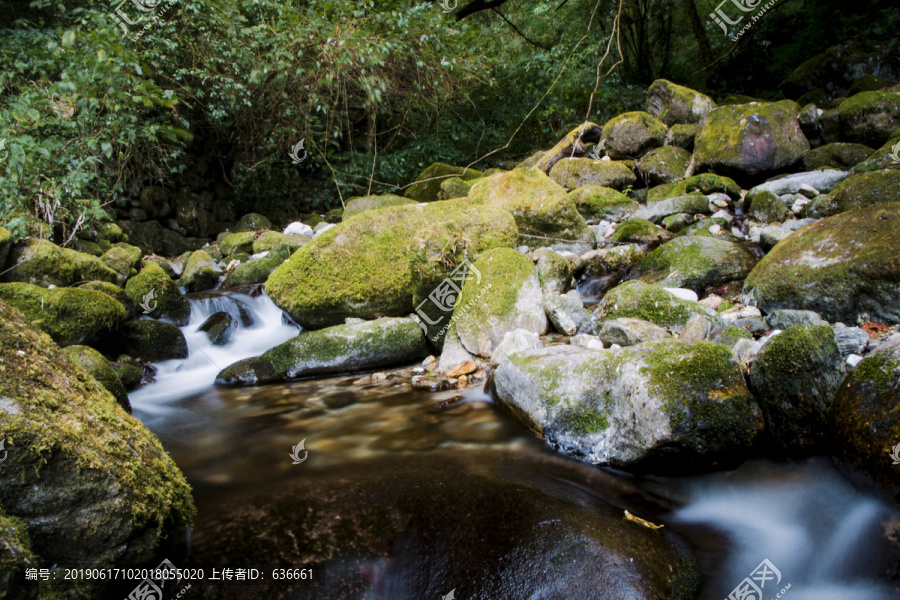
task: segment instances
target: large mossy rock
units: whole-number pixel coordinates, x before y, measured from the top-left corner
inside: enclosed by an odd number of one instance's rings
[[[229,256],[241,253],[250,254],[253,250],[253,244],[257,235],[255,231],[239,232],[230,233],[222,237],[219,243],[219,246],[223,256]]]
[[[254,232],[264,230],[269,230],[273,228],[271,221],[263,215],[258,213],[248,213],[241,217],[232,229],[233,232]]]
[[[57,344],[64,346],[97,341],[108,335],[127,319],[127,312],[123,305],[104,293],[78,288],[59,288],[49,289],[25,283],[0,284],[0,299],[19,310],[36,327],[50,335]]]
[[[620,192],[614,189],[597,185],[589,185],[575,189],[567,195],[573,201],[578,211],[586,218],[619,222],[632,216],[639,207],[638,203]]]
[[[535,262],[540,284],[543,290],[555,292],[564,293],[573,287],[573,266],[571,261],[564,256],[550,249],[544,248],[539,248],[532,253],[531,257]]]
[[[598,324],[611,319],[627,317],[645,320],[675,332],[681,332],[691,318],[698,315],[706,319],[712,325],[718,325],[719,320],[716,312],[696,302],[682,299],[665,290],[663,286],[636,281],[629,281],[614,288],[608,292],[594,310],[594,321]]]
[[[130,414],[131,408],[125,387],[108,361],[96,350],[88,346],[76,345],[67,347],[63,351],[69,359],[93,377],[113,396],[118,404]]]
[[[195,292],[207,290],[214,288],[218,283],[221,270],[214,259],[207,252],[199,250],[192,253],[185,266],[183,273],[178,282],[179,286],[185,288],[189,292]]]
[[[631,270],[630,276],[644,282],[691,289],[701,295],[707,287],[720,285],[733,281],[742,281],[757,263],[752,253],[742,246],[728,241],[712,237],[698,236],[682,236],[662,245],[644,258]]]
[[[764,424],[759,408],[746,387],[738,364],[733,361],[730,348],[708,342],[685,344],[675,341],[657,341],[612,351],[589,350],[570,346],[554,346],[515,353],[498,367],[492,383],[498,399],[555,448],[583,459],[591,456],[595,463],[636,472],[695,472],[737,465],[748,456]]]
[[[710,97],[683,86],[678,85],[663,79],[658,79],[650,86],[646,106],[646,112],[662,121],[666,125],[699,123],[717,105]]]
[[[0,389],[0,425],[8,454],[0,470],[0,511],[24,524],[35,561],[29,567],[49,568],[56,564],[90,567],[126,568],[158,563],[160,557],[182,542],[194,512],[189,485],[154,435],[120,408],[113,397],[92,377],[76,366],[48,337],[35,329],[19,312],[0,301],[0,362],[3,366]],[[3,590],[15,598],[25,598],[36,589],[20,580]],[[80,584],[69,581],[65,592],[72,597],[106,597],[99,588],[89,596]],[[13,540],[4,529],[4,540]],[[8,567],[4,559],[0,573]]]
[[[405,193],[406,198],[419,202],[430,202],[438,200],[440,195],[442,182],[451,177],[458,176],[467,181],[477,179],[483,175],[477,170],[454,166],[444,163],[436,162],[428,167],[417,177],[416,182],[409,187]]]
[[[170,320],[176,325],[181,326],[187,324],[190,316],[190,306],[179,290],[178,284],[174,281],[158,266],[154,263],[148,262],[138,275],[130,279],[126,285],[125,290],[131,300],[141,313],[153,318]]]
[[[519,242],[531,246],[573,246],[578,249],[594,242],[594,236],[563,188],[538,169],[515,169],[474,183],[467,199],[471,204],[487,204],[504,210],[512,214],[520,235]]]
[[[648,186],[673,183],[684,179],[691,157],[691,153],[676,146],[665,146],[648,151],[637,163],[637,167]]]
[[[222,370],[216,377],[216,385],[238,385],[274,382],[313,376],[340,373],[356,372],[390,366],[407,364],[423,358],[428,354],[428,347],[422,331],[412,318],[388,318],[359,323],[340,325],[316,331],[302,332],[296,337],[267,351],[262,356],[242,360]]]
[[[673,237],[671,233],[645,219],[636,217],[632,217],[618,224],[610,238],[610,241],[617,244],[657,244],[667,241]]]
[[[853,175],[838,184],[831,192],[824,196],[818,196],[806,206],[806,216],[814,218],[821,218],[835,215],[849,210],[863,208],[876,205],[900,201],[900,170],[884,170],[867,173],[862,173]]]
[[[777,173],[797,163],[810,148],[810,144],[804,135],[798,122],[799,106],[790,100],[772,103],[723,106],[712,111],[703,120],[695,140],[694,157],[699,168],[734,177],[758,177]]]
[[[900,202],[845,212],[816,222],[797,231],[774,247],[756,266],[746,279],[743,296],[744,303],[759,307],[765,314],[780,308],[813,310],[830,322],[855,323],[860,317],[891,323],[900,322],[900,242]]]
[[[741,195],[741,187],[730,178],[709,173],[691,177],[683,181],[670,184],[661,184],[648,190],[647,203],[652,204],[671,198],[695,192],[707,195],[715,193],[725,193],[733,200],[739,199]]]
[[[118,243],[102,254],[100,258],[102,262],[119,274],[119,281],[123,283],[130,277],[136,274],[141,266],[142,254],[140,248],[122,243]]]
[[[238,266],[228,275],[222,285],[223,288],[230,288],[262,283],[266,282],[273,271],[287,260],[291,255],[290,249],[284,245],[271,251],[268,256],[263,257],[249,261]]]
[[[118,352],[144,361],[157,362],[166,360],[186,358],[188,354],[188,348],[186,340],[183,334],[177,327],[165,322],[149,320],[129,321],[121,326],[117,334],[104,349],[109,352]]]
[[[877,91],[870,91],[857,94],[843,101],[838,108],[841,132],[844,141],[862,144],[873,147],[878,147],[890,139],[892,132],[900,126],[900,94]]]
[[[104,281],[115,284],[119,278],[117,272],[109,267],[99,258],[77,251],[57,246],[47,240],[42,240],[30,238],[22,242],[14,248],[9,259],[12,264],[19,263],[16,267],[8,270],[3,277],[4,281],[29,283],[46,287],[52,285],[63,287],[86,281]]]
[[[637,179],[632,170],[622,162],[610,161],[599,161],[588,158],[564,158],[556,163],[551,169],[549,174],[551,179],[568,190],[572,190],[589,185],[596,185],[621,190],[633,185]]]
[[[757,193],[747,195],[747,199],[749,203],[746,213],[749,218],[764,224],[773,223],[780,223],[787,219],[788,216],[792,214],[784,202],[776,194],[763,190]]]
[[[900,441],[900,346],[895,344],[869,355],[842,381],[829,415],[832,435],[832,451],[839,465],[852,475],[864,474],[874,480],[900,505],[900,471],[890,458],[893,449]]]
[[[387,194],[383,195],[373,195],[353,198],[348,201],[345,209],[342,215],[342,220],[345,221],[352,217],[364,212],[392,206],[415,204],[416,200],[392,194]]]
[[[795,455],[823,450],[827,441],[828,413],[832,405],[837,389],[845,375],[844,364],[833,330],[829,325],[808,326],[795,325],[776,335],[765,344],[750,368],[749,384],[759,403],[766,421],[766,434],[780,451]]]
[[[511,248],[498,248],[485,253],[473,266],[481,275],[480,281],[472,279],[466,282],[453,313],[453,320],[458,338],[467,351],[477,356],[488,357],[507,332],[519,329],[524,329],[539,334],[546,333],[549,324],[542,305],[542,295],[538,274],[531,260]]]
[[[254,239],[252,245],[252,253],[255,254],[274,250],[283,246],[289,248],[291,253],[308,242],[312,236],[289,234],[273,231],[266,231]]]
[[[423,298],[467,256],[475,256],[491,248],[515,245],[518,231],[512,216],[506,211],[490,206],[474,206],[463,199],[418,205],[390,207],[357,215],[324,232],[294,253],[288,262],[278,267],[267,280],[266,290],[271,299],[304,328],[319,328],[343,323],[346,317],[370,318],[409,315],[415,308],[414,297],[417,288],[424,289]]]
[[[830,168],[848,170],[869,158],[876,151],[865,145],[860,144],[836,142],[812,149],[803,157],[803,167],[809,171],[817,169]]]
[[[636,111],[621,114],[611,119],[603,126],[602,134],[606,142],[604,147],[611,158],[616,159],[639,158],[652,149],[663,146],[667,130],[663,122],[644,111]]]

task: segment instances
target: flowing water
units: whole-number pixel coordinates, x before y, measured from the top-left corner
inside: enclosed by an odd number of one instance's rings
[[[644,598],[635,584],[600,572],[642,565],[659,539],[691,550],[705,573],[702,599],[722,600],[766,559],[781,575],[765,584],[762,600],[782,597],[795,600],[884,600],[900,598],[897,547],[886,540],[886,529],[900,532],[899,511],[848,484],[824,458],[786,465],[756,460],[732,472],[685,478],[638,478],[597,468],[557,455],[496,406],[480,387],[431,394],[411,388],[409,369],[386,370],[384,378],[359,374],[261,387],[217,388],[212,385],[216,373],[236,360],[257,355],[299,333],[266,296],[208,294],[191,300],[192,319],[182,330],[189,342],[190,357],[157,364],[156,382],[130,394],[135,416],[157,434],[192,486],[199,513],[190,540],[189,564],[241,567],[291,563],[299,556],[321,555],[314,585],[238,594],[219,591],[202,597],[383,598],[441,598],[455,588],[455,598]],[[349,535],[344,556],[336,556],[310,542],[354,513],[377,522],[379,501],[402,510],[403,531],[386,547],[376,533]],[[227,311],[241,324],[227,346],[212,346],[198,327],[216,311]],[[658,532],[623,522],[623,508],[666,526]],[[586,531],[615,530],[623,531],[601,541],[608,548],[627,536],[624,547],[605,552]],[[302,464],[292,464],[291,449],[303,440]],[[593,594],[586,585],[601,580],[609,595]],[[566,554],[579,560],[555,561]]]

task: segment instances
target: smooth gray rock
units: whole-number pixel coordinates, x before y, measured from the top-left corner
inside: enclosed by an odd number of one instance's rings
[[[820,170],[793,174],[760,184],[749,191],[747,196],[763,191],[769,191],[779,196],[787,194],[795,194],[799,192],[802,186],[807,185],[813,187],[821,193],[826,193],[832,189],[839,183],[851,175],[850,172],[832,169]]]
[[[624,317],[601,322],[596,336],[607,346],[616,344],[622,347],[630,346],[644,342],[662,340],[671,336],[665,329],[648,321]]]
[[[694,315],[687,323],[683,332],[678,338],[684,342],[693,343],[707,339],[713,328],[711,323],[706,319],[698,315]]]
[[[863,329],[856,327],[847,327],[840,324],[836,324],[834,330],[835,338],[842,355],[846,360],[851,355],[861,355],[863,351],[868,344],[870,339],[868,333]]]
[[[583,308],[581,304],[576,302],[569,297],[555,292],[548,292],[543,295],[542,304],[548,318],[556,330],[565,335],[573,335],[577,333],[592,333],[591,312]]]
[[[694,214],[710,214],[709,200],[704,195],[697,193],[681,195],[680,196],[645,205],[640,208],[635,212],[634,217],[644,219],[654,223],[658,223],[668,216],[681,213]]]
[[[785,330],[794,325],[827,325],[828,323],[822,319],[820,315],[816,312],[807,310],[779,309],[773,311],[767,316],[766,321],[771,328]]]

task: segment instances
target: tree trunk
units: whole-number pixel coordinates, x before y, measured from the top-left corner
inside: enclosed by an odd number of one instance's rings
[[[712,51],[702,22],[699,16],[694,0],[681,0],[682,4],[691,27],[692,34],[697,42],[701,61],[706,66],[710,65],[713,61]]]

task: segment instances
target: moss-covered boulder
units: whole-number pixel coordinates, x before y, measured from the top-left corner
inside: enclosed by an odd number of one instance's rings
[[[651,150],[638,160],[637,167],[647,185],[652,186],[676,182],[684,179],[691,157],[691,153],[677,146],[666,146]]]
[[[171,359],[188,357],[188,349],[185,337],[177,327],[165,322],[149,320],[138,320],[128,322],[121,326],[115,337],[106,348],[110,351],[116,351],[149,362],[158,362]]]
[[[648,255],[632,269],[630,276],[647,283],[655,283],[671,287],[681,287],[691,289],[701,295],[707,287],[724,284],[733,281],[742,281],[753,268],[756,263],[756,257],[741,245],[713,237],[695,236],[683,236],[675,239],[659,247]]]
[[[104,293],[78,288],[59,288],[49,289],[24,283],[0,284],[0,299],[19,310],[36,327],[50,335],[57,344],[64,346],[96,341],[106,336],[127,319],[127,313],[123,305]]]
[[[8,454],[0,470],[0,504],[3,514],[26,526],[13,536],[4,528],[4,569],[11,546],[21,549],[26,532],[33,558],[30,567],[48,569],[56,564],[125,569],[158,562],[159,558],[181,543],[194,512],[189,486],[156,437],[137,420],[129,416],[94,378],[78,367],[48,337],[36,330],[20,312],[0,301],[0,362],[4,369],[0,382],[0,425]],[[86,583],[67,581],[65,592],[73,597],[107,597],[99,582],[88,592]],[[16,598],[32,597],[35,585],[18,578],[4,592]]]
[[[892,203],[847,212],[815,222],[797,231],[774,247],[756,266],[746,279],[743,298],[745,304],[759,307],[765,314],[781,308],[814,310],[830,322],[855,323],[859,317],[892,323],[900,322],[900,244],[900,203]]]
[[[264,230],[269,230],[273,228],[271,221],[266,217],[258,213],[248,213],[241,217],[232,229],[233,232],[254,232]]]
[[[466,197],[472,186],[475,180],[466,180],[459,177],[452,177],[443,181],[440,186],[439,199],[444,200]]]
[[[599,324],[606,320],[624,317],[641,319],[680,333],[689,320],[697,314],[716,326],[719,320],[716,312],[698,303],[682,299],[665,290],[663,286],[636,281],[629,281],[614,288],[608,292],[594,310],[594,321]]]
[[[223,237],[219,243],[219,248],[224,256],[230,256],[241,253],[245,253],[249,254],[253,252],[253,244],[256,238],[256,231],[250,231],[248,232],[237,232],[229,234]]]
[[[541,287],[547,291],[564,293],[570,289],[574,283],[572,261],[552,250],[541,248],[534,251],[531,258],[536,259],[536,266]]]
[[[854,166],[852,171],[856,173],[862,173],[885,169],[900,170],[900,164],[893,158],[900,155],[900,127],[898,127],[892,134],[890,139],[864,161]]]
[[[649,221],[641,218],[632,217],[618,224],[610,238],[610,241],[620,244],[659,244],[672,238],[672,234]]]
[[[840,119],[841,133],[845,141],[858,143],[873,147],[878,147],[890,139],[892,133],[900,124],[900,94],[877,91],[870,91],[857,94],[843,101],[838,108]]]
[[[636,111],[621,114],[611,119],[603,126],[602,135],[606,141],[605,148],[610,157],[614,159],[639,158],[654,148],[660,147],[664,144],[667,129],[663,122],[644,111]]]
[[[216,385],[236,385],[266,383],[327,374],[356,372],[390,366],[408,364],[423,358],[429,353],[424,334],[412,318],[389,318],[359,323],[340,325],[316,331],[301,332],[297,337],[267,351],[261,356],[240,361],[222,370],[216,377]]]
[[[648,252],[639,244],[632,243],[630,244],[617,244],[610,247],[589,252],[582,256],[586,264],[585,271],[586,275],[603,275],[617,272],[638,263]]]
[[[125,307],[127,314],[131,317],[136,314],[136,308],[134,304],[123,288],[106,282],[92,281],[77,286],[81,289],[101,292],[109,296],[120,303]]]
[[[621,162],[613,161],[598,161],[587,158],[564,158],[555,164],[551,169],[549,174],[551,179],[568,190],[572,190],[590,185],[601,186],[621,190],[631,186],[636,182],[636,177],[631,169]]]
[[[766,434],[770,441],[767,446],[792,454],[823,450],[827,441],[828,417],[837,389],[845,375],[843,360],[832,328],[827,325],[813,326],[795,325],[775,336],[765,344],[750,368],[749,384],[759,403],[766,421]]]
[[[519,163],[515,165],[515,168],[531,168],[536,167],[539,162],[547,153],[546,151],[542,150],[538,150],[525,159]]]
[[[136,274],[141,265],[142,255],[140,248],[122,243],[118,243],[103,254],[100,258],[107,266],[115,271],[119,274],[118,282],[123,283],[130,277]]]
[[[730,178],[708,173],[691,177],[683,181],[670,184],[661,184],[648,190],[647,204],[652,204],[667,199],[695,192],[707,195],[715,193],[725,193],[733,200],[739,199],[741,195],[741,187]]]
[[[666,145],[682,148],[689,152],[692,152],[696,135],[699,128],[697,124],[676,124],[669,127],[666,138]]]
[[[375,195],[353,198],[348,201],[345,209],[342,215],[342,220],[345,221],[354,216],[363,212],[393,206],[415,204],[416,200],[393,194],[387,194],[383,195]]]
[[[735,177],[758,177],[777,173],[797,163],[810,148],[810,144],[802,132],[797,117],[801,109],[793,100],[773,103],[723,106],[712,111],[703,119],[695,141],[694,156],[698,168]]]
[[[5,228],[0,225],[0,271],[4,268],[9,255],[9,252],[12,246],[12,234]]]
[[[201,249],[192,253],[178,282],[179,286],[183,287],[190,292],[194,292],[208,290],[214,288],[218,283],[221,270],[211,256],[206,252]]]
[[[659,223],[666,217],[675,214],[683,213],[692,214],[708,214],[712,212],[708,198],[702,194],[695,192],[647,204],[636,211],[634,217],[655,223]]]
[[[163,257],[155,255],[149,255],[143,258],[142,263],[152,263],[158,266],[171,278],[176,279],[183,270],[183,265],[177,273],[171,262],[167,259]]]
[[[275,269],[284,263],[291,255],[290,249],[284,245],[271,251],[268,256],[263,257],[249,261],[238,266],[228,275],[223,283],[223,288],[232,288],[248,285],[264,283]]]
[[[306,243],[312,238],[307,236],[286,234],[274,231],[266,231],[254,240],[252,246],[253,255],[273,250],[283,246],[288,248],[291,253]]]
[[[436,162],[429,166],[417,177],[416,182],[407,189],[404,196],[417,202],[431,202],[439,199],[442,183],[448,178],[457,176],[467,181],[482,177],[481,172],[474,169],[454,166],[444,163]]]
[[[572,190],[568,195],[575,205],[579,213],[585,217],[596,221],[603,220],[619,222],[632,216],[639,207],[638,203],[622,193],[612,188],[596,185],[589,185]]]
[[[894,448],[900,439],[900,347],[893,345],[868,356],[844,379],[838,390],[829,415],[833,443],[831,449],[839,465],[846,471],[855,476],[863,474],[876,481],[895,502],[900,503],[900,471],[890,458]]]
[[[139,274],[131,278],[126,284],[125,291],[131,300],[141,313],[155,319],[167,319],[179,326],[187,324],[190,314],[190,307],[186,299],[182,296],[177,283],[170,278],[160,267],[153,263],[147,263]]]
[[[814,218],[821,218],[835,215],[850,210],[868,207],[876,205],[900,201],[900,170],[883,170],[867,173],[861,173],[853,175],[841,182],[827,195],[817,197],[806,206],[806,216]]]
[[[677,233],[695,222],[695,215],[684,213],[677,213],[665,217],[662,221],[662,225],[668,232]]]
[[[505,333],[518,329],[524,329],[539,334],[547,332],[548,323],[541,301],[541,290],[537,272],[531,260],[511,248],[496,248],[485,253],[473,266],[481,275],[480,281],[469,279],[463,288],[452,317],[459,340],[468,352],[478,356],[489,357],[493,349],[502,339]]]
[[[125,387],[107,360],[96,350],[88,346],[77,345],[66,347],[63,351],[71,361],[83,369],[103,386],[115,399],[118,404],[126,411],[130,413],[131,408]]]
[[[502,209],[512,214],[521,237],[519,242],[532,246],[569,246],[582,247],[594,241],[594,236],[563,188],[538,169],[517,169],[475,182],[467,199],[471,204],[485,204]],[[563,240],[571,240],[569,245]]]
[[[476,256],[490,248],[516,245],[517,229],[513,218],[508,212],[491,206],[473,205],[466,201],[456,200],[417,205],[390,207],[357,215],[319,235],[292,255],[289,261],[275,269],[265,285],[270,298],[304,328],[318,328],[341,323],[348,317],[370,318],[408,315],[415,309],[414,296],[417,288],[423,289],[422,300],[467,256]],[[414,280],[413,271],[423,274]]]
[[[635,472],[694,472],[733,466],[747,458],[764,425],[760,411],[727,347],[704,341],[688,345],[676,341],[655,341],[617,350],[591,350],[570,346],[556,346],[514,353],[496,369],[493,384],[497,399],[554,447],[583,460]]]
[[[876,150],[862,144],[836,142],[818,147],[811,150],[803,157],[803,167],[809,171],[818,169],[829,168],[848,170],[869,158]]]
[[[15,245],[8,262],[19,265],[7,271],[3,277],[4,281],[29,283],[46,287],[50,285],[69,286],[79,282],[96,280],[117,283],[118,273],[110,268],[99,258],[73,250],[57,246],[47,240],[29,238]]]
[[[659,341],[671,337],[667,330],[648,321],[627,317],[622,317],[608,320],[596,324],[597,329],[596,334],[607,347],[614,345],[625,347],[651,341]]]
[[[646,112],[657,118],[667,125],[699,123],[717,105],[710,97],[683,86],[678,85],[663,79],[658,79],[650,86],[646,106]]]
[[[780,223],[792,215],[791,211],[781,199],[773,193],[765,190],[749,195],[747,199],[749,203],[746,213],[749,218],[764,224],[773,223]]]

